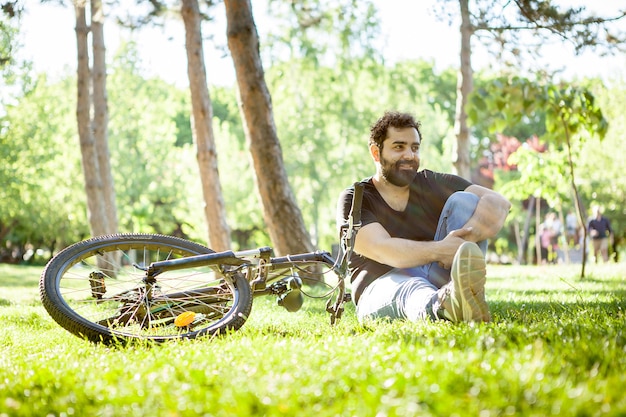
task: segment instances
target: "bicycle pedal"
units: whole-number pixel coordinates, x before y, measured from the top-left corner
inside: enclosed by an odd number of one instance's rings
[[[100,300],[107,291],[105,281],[105,275],[99,271],[95,271],[89,274],[89,282],[90,284],[92,297],[96,298],[96,299]]]
[[[278,299],[278,305],[281,306],[290,312],[295,312],[299,310],[302,306],[304,301],[304,298],[300,290],[294,290],[282,295]]]

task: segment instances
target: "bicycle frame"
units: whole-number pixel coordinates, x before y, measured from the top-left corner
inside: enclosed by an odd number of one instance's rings
[[[293,268],[305,268],[306,266],[323,264],[338,276],[338,285],[336,289],[339,293],[334,305],[328,304],[327,309],[331,315],[331,323],[335,323],[343,311],[343,304],[351,299],[349,294],[345,292],[345,283],[348,254],[342,255],[339,262],[326,251],[321,251],[278,257],[271,257],[272,250],[269,246],[256,249],[239,251],[227,251],[156,262],[149,265],[146,272],[146,292],[150,294],[152,286],[158,282],[157,276],[167,271],[210,266],[219,266],[221,274],[225,277],[232,273],[243,272],[246,276],[255,297],[266,295],[285,295],[284,299],[279,299],[279,306],[288,297],[287,302],[293,305],[283,305],[290,311],[297,311],[302,303],[295,308],[293,304],[300,293],[303,281],[297,276],[291,275],[287,277],[280,273]],[[214,297],[214,294],[204,294],[205,290],[197,290],[192,292],[188,291],[168,295],[167,300],[171,302],[176,302],[193,297],[205,299],[210,302],[208,296]],[[278,275],[272,276],[276,271]]]
[[[341,227],[341,240],[340,251],[336,260],[328,251],[320,251],[277,257],[272,257],[273,249],[269,247],[238,251],[227,251],[193,256],[172,260],[154,262],[147,267],[145,280],[148,292],[157,281],[156,277],[163,272],[204,266],[219,265],[224,276],[234,272],[244,270],[254,297],[272,294],[280,296],[279,303],[289,311],[298,311],[302,304],[301,288],[303,284],[298,275],[280,279],[280,275],[271,279],[271,272],[282,271],[294,268],[302,268],[307,265],[316,265],[323,264],[338,276],[338,284],[331,292],[326,308],[331,318],[331,325],[342,317],[345,302],[351,301],[351,294],[346,291],[345,281],[349,273],[348,263],[353,250],[354,239],[361,225],[360,218],[363,187],[360,183],[355,183],[355,190],[351,210],[346,224]],[[183,292],[180,298],[189,298],[189,292]],[[333,302],[332,294],[335,290],[337,294]],[[168,300],[177,299],[170,294]]]
[[[335,258],[326,250],[275,257],[270,246],[249,250],[215,252],[203,245],[173,236],[133,233],[93,237],[66,247],[48,262],[40,278],[40,294],[43,305],[55,321],[71,333],[95,342],[115,343],[119,340],[148,340],[159,342],[168,340],[220,334],[240,328],[248,318],[255,296],[277,295],[279,305],[292,312],[300,309],[304,296],[327,299],[326,308],[333,324],[342,316],[345,302],[352,300],[344,281],[350,278],[349,263],[356,234],[360,226],[360,210],[362,189],[357,182],[347,223],[340,228],[340,250]],[[306,292],[302,282],[308,278],[317,278],[329,271],[337,276],[337,284],[321,281],[330,289],[322,295]]]

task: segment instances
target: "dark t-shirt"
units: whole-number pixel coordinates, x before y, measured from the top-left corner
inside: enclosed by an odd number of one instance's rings
[[[435,235],[440,215],[449,196],[455,192],[465,190],[472,183],[456,175],[439,173],[427,170],[423,170],[419,172],[410,186],[409,201],[404,211],[396,211],[389,206],[375,188],[371,177],[360,181],[364,186],[361,216],[362,226],[377,222],[381,224],[392,237],[396,237],[419,241],[433,241]],[[353,294],[356,302],[367,285],[393,268],[353,252],[349,264]],[[346,223],[350,211],[354,190],[353,186],[343,191],[338,201],[337,218],[338,227]]]
[[[600,219],[595,218],[590,221],[588,227],[588,231],[595,230],[599,233],[595,236],[591,239],[599,239],[606,238],[612,233],[611,229],[610,224],[607,218],[601,215]]]

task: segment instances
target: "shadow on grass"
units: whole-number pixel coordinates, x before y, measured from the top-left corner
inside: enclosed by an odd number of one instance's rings
[[[551,280],[558,280],[571,285],[590,284],[597,284],[626,285],[626,277],[615,276],[615,275],[605,277],[593,276],[588,276],[584,278],[567,276],[556,274],[548,278]],[[510,281],[517,278],[494,276],[488,275],[488,282],[496,282],[501,283]],[[519,277],[529,282],[544,281],[547,277],[537,276],[526,276],[522,277]]]
[[[0,287],[34,287],[38,286],[40,277],[43,267],[23,266],[19,266],[0,264]]]
[[[14,287],[12,288],[19,287],[37,287],[39,284],[39,274],[34,276],[14,277],[0,277],[0,288],[5,287],[9,288]]]
[[[581,283],[608,284],[626,285],[626,277],[600,277],[590,276],[583,278],[579,278],[573,282],[577,283]]]
[[[605,322],[615,319],[617,325],[623,327],[623,320],[626,313],[626,291],[622,291],[618,296],[621,300],[604,302],[600,301],[585,301],[585,300],[570,302],[529,301],[525,300],[519,301],[495,301],[489,302],[490,308],[495,321],[534,324],[546,321],[550,322],[559,321],[576,322],[583,326],[595,327],[599,321]]]
[[[595,297],[599,296],[603,297],[608,296],[617,299],[626,299],[626,287],[623,289],[606,289],[589,291],[570,288],[558,291],[551,289],[538,289],[534,290],[522,289],[499,289],[493,291],[489,301],[491,304],[491,298],[495,302],[498,295],[503,294],[518,294],[520,299],[527,298],[531,298],[537,296],[543,296],[548,295],[559,296],[566,294],[570,297],[575,296],[579,302],[584,302],[591,296]],[[557,303],[560,301],[555,301],[553,302]]]

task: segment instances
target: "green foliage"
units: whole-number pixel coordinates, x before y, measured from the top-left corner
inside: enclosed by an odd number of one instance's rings
[[[553,414],[615,416],[626,414],[623,387],[626,383],[626,361],[624,264],[595,266],[587,280],[578,281],[574,267],[490,267],[487,294],[495,322],[484,325],[452,324],[445,322],[357,324],[351,304],[336,327],[330,327],[323,301],[306,300],[303,310],[294,314],[278,308],[272,298],[255,298],[252,316],[240,331],[217,338],[149,346],[136,345],[114,348],[91,344],[74,337],[51,320],[37,300],[36,269],[0,266],[0,295],[7,301],[6,291],[13,291],[8,301],[0,302],[0,318],[4,324],[0,348],[0,402],[4,414],[15,416],[79,414],[108,416],[235,415],[371,416],[510,415],[528,416]]]
[[[373,164],[368,149],[369,127],[385,110],[394,109],[411,112],[424,123],[422,131],[426,145],[422,155],[422,166],[437,170],[450,170],[450,162],[443,157],[453,141],[453,135],[444,110],[431,104],[430,85],[427,81],[433,77],[432,64],[421,62],[406,62],[390,69],[380,65],[374,69],[355,59],[350,68],[339,69],[325,66],[310,67],[310,61],[304,59],[277,63],[268,70],[266,77],[272,95],[275,120],[283,152],[287,172],[307,224],[318,247],[329,249],[336,240],[335,211],[338,194],[354,182],[373,174]],[[319,94],[321,88],[325,94]]]
[[[547,85],[544,89],[544,94],[539,96],[534,105],[543,106],[546,112],[546,122],[548,138],[558,144],[569,143],[571,136],[575,135],[583,139],[594,135],[603,140],[608,128],[608,124],[591,91],[583,87]]]
[[[353,182],[366,176],[369,160],[365,135],[368,129],[367,124],[373,117],[370,111],[360,108],[358,94],[351,95],[349,91],[355,83],[370,85],[371,81],[367,73],[357,71],[346,78],[337,70],[325,67],[309,69],[307,60],[286,62],[272,67],[267,74],[268,85],[272,93],[274,105],[274,116],[289,179],[305,219],[305,224],[311,225],[313,238],[319,237],[319,229],[323,227],[325,233],[334,231],[334,200],[341,190]],[[322,95],[314,94],[322,85],[326,93]],[[340,180],[350,173],[354,176],[346,182]]]
[[[549,144],[549,151],[545,154],[538,154],[522,147],[512,157],[509,163],[518,165],[520,175],[517,181],[510,183],[506,189],[510,191],[510,197],[525,199],[524,195],[533,195],[549,200],[552,205],[568,195],[566,182],[558,180],[562,178],[569,178],[571,184],[575,182],[573,166],[580,148],[586,140],[594,137],[602,139],[607,132],[608,124],[591,91],[587,88],[570,85],[558,85],[538,83],[519,77],[512,76],[492,80],[491,86],[477,89],[471,97],[472,106],[468,113],[471,120],[479,120],[482,114],[492,114],[490,132],[502,132],[511,127],[526,124],[531,120],[545,122],[544,133],[540,139]]]
[[[5,108],[6,114],[0,134],[0,151],[3,163],[0,169],[0,179],[4,186],[0,188],[0,220],[3,225],[11,226],[8,240],[16,242],[29,242],[38,247],[49,247],[55,243],[68,244],[87,233],[85,214],[84,191],[82,183],[72,180],[82,176],[74,116],[75,112],[71,100],[65,100],[68,95],[75,95],[71,79],[51,86],[45,77],[41,77],[34,88],[15,103]]]
[[[214,88],[211,92],[214,114],[213,126],[218,156],[219,171],[231,234],[234,249],[247,249],[254,247],[271,245],[264,223],[261,204],[255,186],[254,171],[250,163],[250,158],[237,105],[235,90],[231,88]]]
[[[472,109],[469,113],[471,119],[477,119],[482,113],[494,114],[494,121],[491,126],[491,132],[502,131],[508,127],[527,123],[530,120],[544,120],[546,130],[540,139],[548,143],[548,151],[542,154],[521,147],[509,159],[509,163],[517,166],[519,175],[500,189],[505,195],[520,204],[531,195],[546,201],[550,207],[562,213],[564,204],[567,209],[574,208],[579,215],[579,224],[586,227],[585,201],[589,202],[588,195],[580,194],[577,173],[575,169],[581,155],[579,151],[589,140],[602,140],[607,133],[608,123],[590,88],[565,84],[558,85],[547,83],[533,82],[517,76],[499,78],[492,81],[492,89],[484,88],[478,89],[471,97]],[[519,222],[521,215],[509,217],[509,222]],[[584,276],[585,262],[580,275]]]
[[[318,247],[329,250],[335,241],[335,200],[342,189],[374,172],[367,148],[368,127],[388,108],[412,112],[422,121],[425,144],[422,153],[422,167],[443,171],[450,171],[456,94],[456,70],[434,71],[433,63],[417,61],[388,64],[374,52],[379,28],[372,2],[344,0],[337,2],[271,2],[272,17],[278,22],[263,44],[263,54],[272,65],[265,72],[272,96],[274,116],[289,178],[306,223]],[[109,137],[121,230],[177,234],[201,241],[205,239],[205,219],[191,131],[189,93],[156,79],[145,77],[137,46],[130,41],[119,50],[108,68]],[[3,100],[7,114],[1,116],[0,180],[6,185],[0,192],[0,231],[16,223],[9,238],[24,243],[61,246],[84,237],[87,231],[80,158],[74,118],[75,83],[73,76],[51,85],[44,79],[31,83],[29,73],[12,66],[16,76],[2,80],[14,82],[15,101]],[[617,153],[599,146],[596,137],[580,135],[583,121],[598,113],[598,103],[611,105],[611,125],[624,118],[617,109],[623,108],[623,88],[612,95],[605,89],[601,100],[552,85],[543,90],[521,78],[498,79],[477,73],[474,81],[478,98],[470,109],[475,137],[471,158],[479,160],[488,146],[494,129],[524,139],[535,133],[546,138],[551,135],[555,146],[536,160],[528,156],[529,175],[523,189],[511,182],[511,190],[538,192],[565,200],[569,195],[553,177],[563,173],[562,135],[557,133],[558,124],[548,125],[556,117],[567,117],[573,133],[573,156],[587,174],[580,186],[587,202],[597,198],[615,218],[624,197]],[[233,87],[211,87],[220,176],[235,249],[269,244]],[[591,130],[605,131],[612,149],[624,149],[617,132],[608,129],[598,117]],[[550,95],[558,107],[550,107],[541,97]],[[566,113],[570,100],[582,112]],[[607,177],[595,166],[611,169]]]
[[[601,139],[606,133],[608,125],[592,93],[589,89],[568,84],[560,85],[548,83],[536,82],[517,76],[505,76],[491,80],[490,84],[477,89],[470,97],[472,105],[468,111],[468,115],[472,121],[479,121],[484,113],[492,115],[490,132],[504,132],[507,127],[528,123],[529,119],[545,121],[545,139],[559,146],[565,145],[572,135],[576,135],[584,139],[591,135],[596,135]]]
[[[190,108],[188,93],[157,79],[147,79],[141,75],[133,43],[121,50],[109,69],[108,87],[109,109],[109,143],[121,231],[156,232],[181,235],[200,240],[206,238],[203,204],[189,122]],[[0,131],[0,179],[4,185],[0,190],[0,230],[10,232],[0,237],[3,247],[12,242],[11,247],[32,244],[35,248],[59,249],[88,235],[84,186],[75,116],[75,77],[69,76],[51,85],[44,76],[27,92],[6,107]],[[240,126],[234,131],[241,132]]]
[[[596,104],[601,107],[608,122],[608,128],[602,141],[596,138],[590,138],[581,145],[578,152],[578,159],[577,169],[585,174],[578,183],[588,210],[594,203],[604,207],[604,213],[611,221],[617,235],[623,238],[626,234],[626,209],[623,203],[626,199],[626,178],[623,174],[624,163],[622,155],[626,155],[626,141],[624,141],[624,131],[626,131],[626,119],[623,114],[623,110],[626,106],[626,79],[616,79],[608,85],[596,83],[590,87],[593,91],[596,98]]]
[[[14,59],[13,55],[17,46],[17,40],[19,31],[20,17],[21,9],[16,8],[17,4],[8,3],[2,5],[2,10],[0,10],[0,71],[5,70]]]
[[[26,94],[36,85],[37,81],[32,79],[30,72],[32,66],[31,62],[18,60],[15,56],[15,51],[20,48],[19,38],[20,14],[12,15],[13,11],[8,11],[0,11],[0,105],[0,117],[4,117],[6,113],[4,106],[12,104],[22,96]],[[6,5],[9,10],[18,4],[9,3]]]
[[[566,169],[566,157],[563,152],[554,151],[541,153],[526,147],[522,147],[510,156],[509,163],[519,166],[517,178],[503,184],[501,188],[502,192],[518,201],[523,201],[530,195],[547,200],[550,207],[554,207],[569,195],[570,188],[568,182],[560,181],[554,179],[567,177],[568,173]]]
[[[275,20],[272,30],[265,41],[264,52],[270,56],[270,62],[292,59],[303,59],[314,65],[343,67],[345,65],[352,66],[355,59],[358,61],[361,57],[377,57],[379,54],[373,46],[374,41],[380,34],[379,25],[374,5],[371,1],[341,0],[307,0],[296,2],[288,2],[268,0],[269,13]],[[332,32],[334,36],[327,36]]]
[[[169,234],[180,234],[197,238],[203,236],[202,200],[193,145],[190,135],[189,115],[185,124],[181,115],[190,113],[189,99],[185,93],[157,79],[145,79],[137,69],[138,63],[130,59],[135,45],[128,44],[129,51],[120,50],[121,59],[113,60],[108,85],[109,107],[109,138],[111,153],[111,162],[117,196],[118,214],[120,221],[120,230],[153,232]]]
[[[484,141],[490,142],[494,132],[517,138],[522,141],[535,135],[542,137],[546,131],[545,122],[545,111],[527,111],[535,98],[534,93],[529,88],[528,81],[522,78],[516,77],[504,78],[500,73],[496,76],[484,72],[475,74],[474,79],[475,88],[470,97],[467,112],[472,123],[471,128],[474,136]],[[494,100],[494,103],[489,103],[489,100]],[[501,96],[499,92],[505,92]]]

